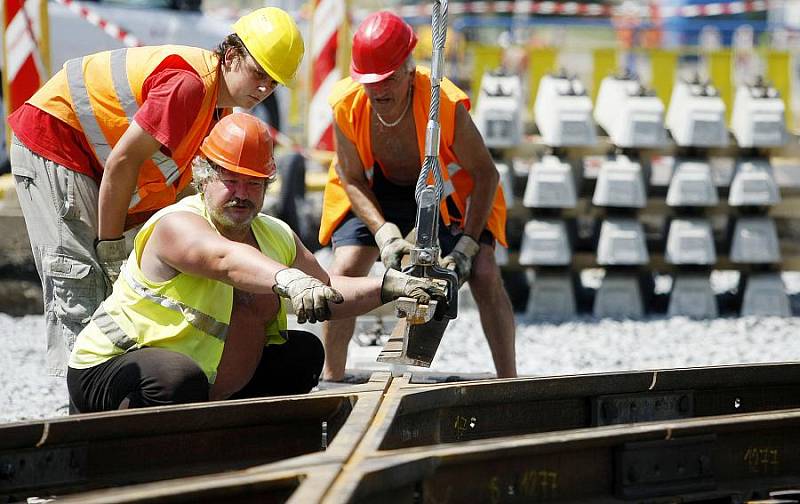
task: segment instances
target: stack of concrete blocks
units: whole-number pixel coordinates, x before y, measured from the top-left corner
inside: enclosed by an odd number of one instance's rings
[[[705,159],[678,159],[675,163],[667,194],[666,204],[673,209],[674,215],[669,223],[666,242],[665,259],[667,263],[676,266],[668,310],[670,316],[680,315],[696,318],[713,318],[719,314],[715,296],[710,283],[710,272],[717,260],[714,237],[710,220],[704,213],[706,208],[716,206],[719,201],[710,166]]]
[[[655,94],[647,89],[633,75],[606,77],[601,83],[593,118],[605,130],[618,152],[608,157],[600,166],[592,199],[592,205],[605,209],[605,217],[601,223],[597,248],[597,264],[605,268],[605,275],[594,298],[593,315],[601,317],[639,318],[645,314],[645,307],[642,280],[647,278],[640,269],[650,263],[643,226],[637,218],[637,211],[647,206],[646,178],[638,153],[638,149],[663,147],[666,138],[663,125],[664,106]]]
[[[781,255],[775,222],[767,215],[769,207],[780,202],[780,195],[770,162],[768,149],[783,146],[785,142],[785,105],[776,90],[759,79],[755,84],[741,86],[737,89],[731,123],[731,129],[739,148],[740,153],[730,185],[728,205],[738,209],[738,216],[733,227],[730,255],[731,261],[746,268],[747,272],[742,274],[740,287],[744,290],[740,315],[781,316],[790,316],[790,305],[780,273]]]
[[[520,265],[529,267],[530,292],[526,315],[537,318],[568,318],[576,315],[575,278],[571,269],[572,258],[571,227],[563,211],[576,208],[578,191],[576,186],[577,168],[567,160],[568,149],[594,145],[596,141],[596,129],[592,116],[592,103],[578,79],[563,74],[544,76],[540,82],[534,107],[535,121],[544,142],[551,151],[536,162],[529,173],[522,204],[532,210],[533,216],[525,225],[519,260]]]
[[[716,89],[710,84],[696,79],[679,81],[673,90],[666,122],[680,153],[676,158],[665,203],[675,211],[667,233],[665,260],[676,268],[668,309],[668,315],[679,315],[697,318],[712,318],[718,315],[716,299],[710,281],[710,272],[717,261],[714,237],[710,220],[705,216],[704,209],[716,206],[719,200],[706,150],[710,148],[723,147],[728,144],[728,135],[725,123],[725,105]]]
[[[510,75],[496,70],[483,75],[474,114],[475,123],[482,135],[485,144],[492,154],[499,173],[507,207],[511,208],[514,204],[513,181],[513,173],[509,164],[502,159],[502,152],[506,149],[518,146],[522,142],[523,122],[522,114],[525,108],[520,77],[516,74]],[[507,248],[497,245],[495,257],[498,264],[502,266],[508,264],[508,253]]]

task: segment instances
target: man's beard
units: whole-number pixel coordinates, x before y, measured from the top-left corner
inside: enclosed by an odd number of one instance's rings
[[[245,199],[234,198],[224,204],[219,208],[208,208],[209,213],[216,224],[226,230],[237,231],[248,229],[252,221],[257,213],[253,212],[245,221],[235,221],[225,214],[224,209],[239,206],[244,206],[252,211],[256,208],[253,202]]]

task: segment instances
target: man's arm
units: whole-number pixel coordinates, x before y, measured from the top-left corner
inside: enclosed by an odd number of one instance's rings
[[[286,266],[262,254],[260,250],[246,244],[229,240],[219,235],[203,217],[187,212],[178,212],[166,216],[159,220],[142,254],[141,267],[147,277],[155,281],[164,281],[173,277],[179,272],[205,277],[224,282],[244,291],[256,293],[271,293],[275,282],[275,274]]]
[[[463,104],[458,104],[456,110],[455,138],[452,148],[458,158],[460,166],[468,171],[474,180],[473,190],[470,196],[470,201],[465,218],[464,229],[465,234],[477,240],[484,229],[493,204],[499,180],[499,175],[495,166],[479,132]]]
[[[342,132],[338,126],[334,123],[337,159],[336,168],[337,174],[350,201],[353,213],[363,221],[374,235],[385,221],[374,193],[370,187],[360,158],[356,147]]]
[[[290,268],[264,255],[255,247],[223,238],[200,216],[185,211],[164,216],[157,224],[142,254],[142,270],[152,281],[165,281],[175,276],[179,271],[225,282],[241,290],[256,293],[273,293],[277,275],[288,275],[289,281],[287,285],[280,284],[280,288],[289,292],[279,294],[292,300],[299,322],[322,320],[360,315],[391,299],[408,295],[426,303],[433,295],[444,296],[443,290],[429,280],[414,278],[393,270],[382,279],[372,278],[330,277],[295,235],[297,254]],[[333,289],[325,285],[332,282]]]
[[[98,237],[102,240],[111,240],[119,238],[123,235],[127,213],[137,181],[141,165],[155,153],[162,145],[134,121],[133,121],[112,150],[107,160],[99,189],[98,216]]]
[[[347,318],[363,314],[381,305],[381,293],[382,283],[381,279],[370,277],[359,277],[329,276],[318,262],[314,256],[303,244],[295,234],[297,253],[292,267],[296,268],[327,283],[336,290],[341,293],[345,300],[343,304],[331,305],[331,319],[342,318]]]

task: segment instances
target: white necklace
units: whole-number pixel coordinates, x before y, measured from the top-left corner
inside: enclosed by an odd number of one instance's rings
[[[396,126],[403,119],[406,114],[408,109],[411,102],[411,93],[413,88],[409,88],[406,104],[402,112],[398,118],[394,121],[390,122],[385,121],[378,112],[379,111],[375,110],[376,117],[383,126],[389,128]]]

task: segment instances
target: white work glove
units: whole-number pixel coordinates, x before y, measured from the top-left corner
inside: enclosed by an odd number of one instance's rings
[[[125,243],[125,237],[112,240],[95,240],[95,251],[100,265],[109,283],[109,290],[119,276],[122,268],[127,258]]]
[[[275,284],[272,290],[279,296],[290,299],[299,323],[323,321],[330,319],[331,313],[329,303],[341,303],[345,300],[340,293],[328,285],[296,268],[287,268],[275,273]]]
[[[418,304],[428,304],[432,297],[445,297],[446,293],[443,287],[432,279],[415,277],[392,269],[387,269],[384,275],[381,290],[381,299],[384,304],[401,297],[407,297],[414,298]]]
[[[473,260],[480,249],[480,244],[468,235],[463,234],[459,239],[451,253],[442,260],[441,266],[448,269],[453,270],[457,273],[459,280],[459,286],[463,285],[469,278],[471,273]]]
[[[398,227],[394,223],[386,222],[379,228],[375,234],[375,240],[379,248],[381,259],[387,269],[391,269],[400,270],[403,256],[410,253],[414,245],[404,239]]]

